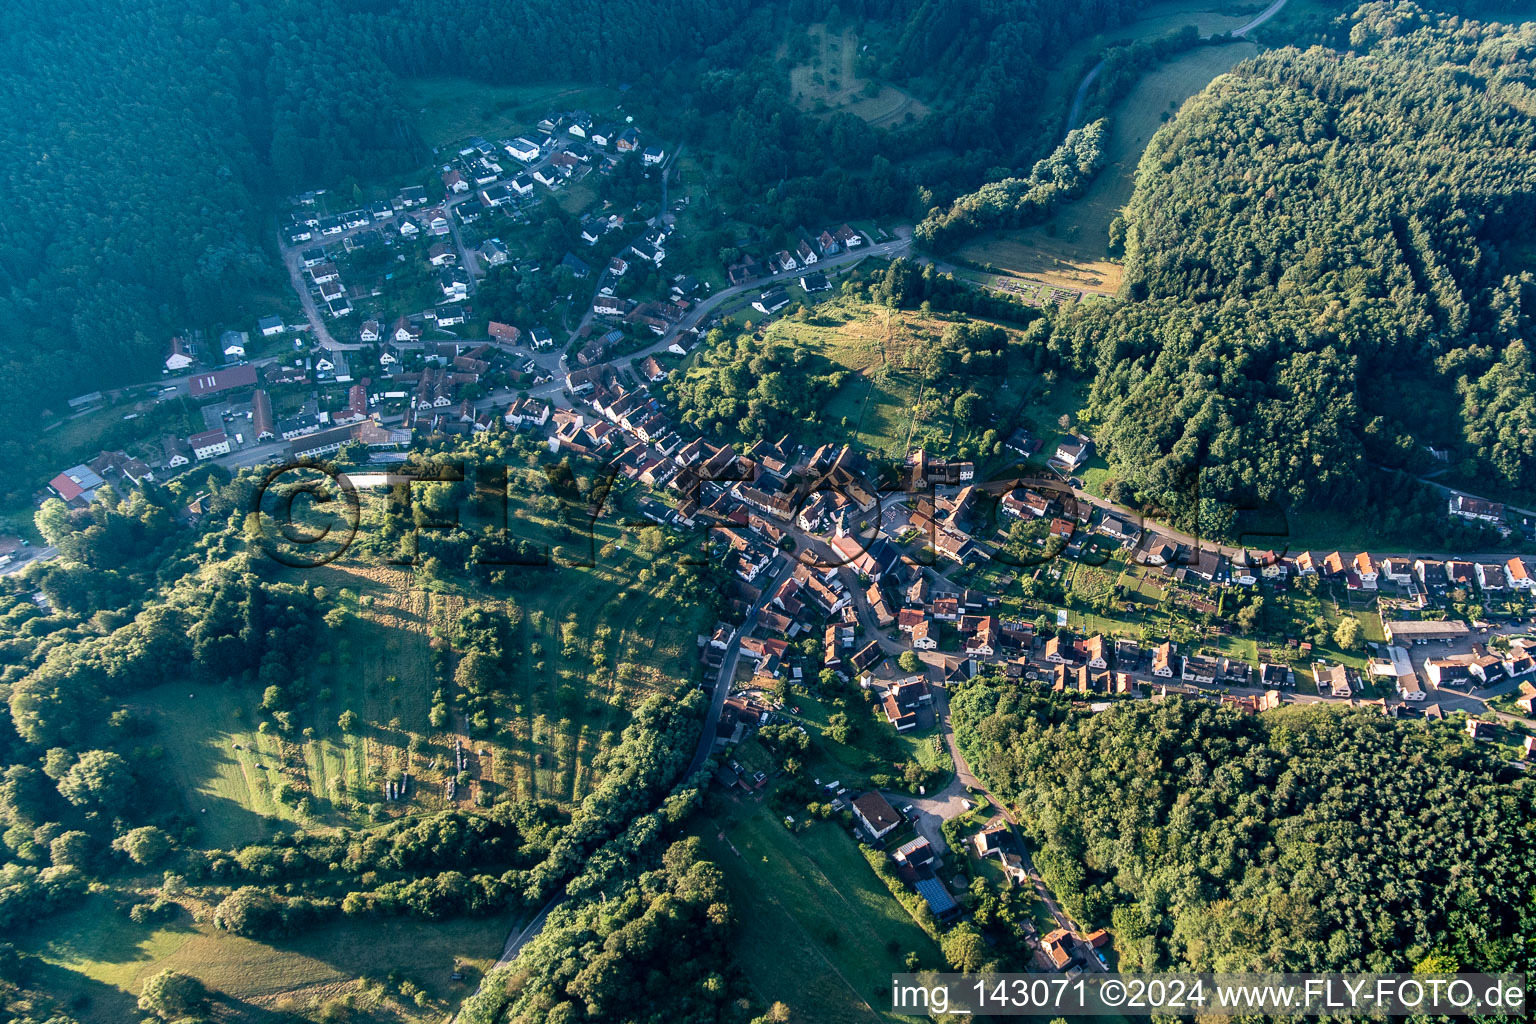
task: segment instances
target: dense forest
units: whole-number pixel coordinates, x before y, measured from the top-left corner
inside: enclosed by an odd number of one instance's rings
[[[1421,444],[1459,444],[1466,476],[1488,471],[1503,485],[1525,489],[1536,483],[1536,374],[1527,345],[1536,286],[1526,241],[1536,223],[1536,68],[1530,52],[1536,29],[1499,27],[1428,14],[1410,5],[1368,5],[1340,30],[1343,52],[1322,48],[1268,51],[1217,80],[1154,137],[1142,159],[1126,221],[1126,301],[1078,306],[1058,317],[1053,345],[1062,360],[1095,377],[1089,405],[1110,462],[1152,505],[1169,504],[1197,471],[1205,494],[1298,506],[1337,503],[1349,498],[1371,465],[1422,468]]]
[[[698,364],[685,375],[668,382],[666,389],[684,423],[706,435],[725,434],[742,438],[779,436],[799,422],[814,419],[847,377],[849,372],[826,364],[801,347],[778,342],[762,342],[744,334],[732,340],[718,327],[706,339],[707,347]]]
[[[1000,682],[975,682],[951,701],[956,729],[973,769],[1001,794],[1018,802],[1026,828],[1041,847],[1035,863],[1070,913],[1086,925],[1113,926],[1123,969],[1399,971],[1429,962],[1441,970],[1527,970],[1530,951],[1522,944],[1533,923],[1533,794],[1527,779],[1469,741],[1455,723],[1389,720],[1374,710],[1300,705],[1249,717],[1206,701],[1175,698],[1089,714]]]
[[[663,846],[660,816],[640,818],[622,838],[623,856],[616,860],[595,857],[570,887],[581,895],[552,911],[543,930],[510,966],[491,974],[480,992],[466,1002],[458,1018],[466,1024],[541,1024],[545,1022],[630,1021],[664,1024],[703,1024],[732,1018],[729,943],[732,914],[720,869],[700,856],[696,837]]]

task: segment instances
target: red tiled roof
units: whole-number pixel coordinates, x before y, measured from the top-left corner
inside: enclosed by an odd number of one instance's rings
[[[235,388],[255,385],[257,381],[257,372],[254,366],[248,364],[193,377],[189,382],[189,395],[194,398]]]
[[[77,498],[83,493],[83,489],[65,473],[60,473],[50,481],[49,486],[65,501],[72,501]]]

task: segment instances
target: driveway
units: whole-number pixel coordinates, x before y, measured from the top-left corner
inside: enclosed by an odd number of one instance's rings
[[[939,854],[947,852],[947,845],[942,834],[942,824],[967,812],[965,801],[969,795],[959,777],[955,776],[942,790],[927,796],[914,796],[892,791],[885,791],[882,795],[894,806],[899,808],[910,805],[914,811],[914,824],[918,834],[926,838]]]

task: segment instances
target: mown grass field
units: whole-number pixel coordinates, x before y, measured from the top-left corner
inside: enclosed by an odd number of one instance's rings
[[[1062,205],[1048,222],[1026,228],[990,234],[974,240],[957,251],[959,257],[1054,286],[1113,295],[1121,285],[1122,267],[1107,258],[1109,224],[1131,198],[1138,164],[1151,137],[1185,100],[1199,92],[1213,79],[1259,51],[1254,44],[1236,43],[1215,47],[1203,47],[1181,55],[1145,75],[1112,113],[1105,165],[1081,198]]]
[[[351,825],[499,799],[543,798],[573,805],[595,785],[590,764],[599,751],[616,743],[633,707],[652,693],[664,693],[697,671],[694,637],[709,624],[703,611],[657,600],[637,578],[646,561],[623,547],[617,511],[598,522],[590,552],[580,540],[559,547],[567,562],[591,556],[595,564],[521,569],[512,589],[488,594],[453,582],[425,582],[408,568],[366,566],[344,561],[319,569],[293,571],[293,576],[329,590],[349,613],[316,659],[305,685],[309,698],[283,733],[260,708],[261,692],[253,687],[169,683],[143,695],[135,706],[158,723],[168,777],[181,794],[208,847],[229,848],[261,839],[275,828]],[[477,606],[516,622],[494,722],[473,732],[456,712],[441,729],[427,720],[436,678],[434,643],[444,644],[462,610]],[[516,508],[516,530],[527,539],[555,541],[552,523],[529,502]],[[471,783],[446,798],[456,739],[468,749]],[[408,769],[413,781],[407,799],[384,803],[384,779]],[[347,710],[360,720],[349,733],[337,723]],[[283,782],[292,791],[285,802],[278,799]]]
[[[930,114],[930,108],[910,93],[888,84],[863,77],[857,72],[856,61],[862,44],[856,28],[851,25],[838,32],[819,22],[806,27],[809,46],[803,47],[804,61],[795,65],[790,72],[792,99],[801,109],[819,114],[850,113],[876,127],[893,127],[922,120]],[[800,48],[794,50],[786,43],[779,51],[779,57],[802,56]]]
[[[797,1019],[832,1024],[902,1019],[880,1009],[889,1005],[890,974],[904,970],[907,952],[916,952],[923,967],[939,967],[944,963],[938,948],[886,889],[863,858],[852,838],[837,823],[823,822],[792,835],[765,805],[744,804],[730,819],[702,819],[697,827],[711,858],[722,866],[738,923],[735,952],[755,993],[765,1002],[784,1001]]]
[[[1112,295],[1120,288],[1122,267],[1107,257],[1109,224],[1131,196],[1137,164],[1151,136],[1175,107],[1239,61],[1258,51],[1249,43],[1187,52],[1146,74],[1112,112],[1105,166],[1083,197],[1063,206],[1047,224],[982,236],[956,253],[967,259],[1049,285]],[[1238,28],[1265,5],[1256,1],[1216,5],[1209,0],[1171,0],[1148,7],[1137,20],[1082,40],[1063,52],[1050,88],[1051,102],[1066,111],[1085,71],[1106,47],[1140,39],[1153,40],[1193,24],[1202,35]]]
[[[1080,40],[1064,50],[1055,64],[1056,71],[1051,78],[1048,100],[1065,113],[1080,82],[1082,73],[1095,62],[1106,47],[1141,40],[1152,40],[1172,34],[1187,25],[1194,25],[1202,35],[1231,30],[1243,24],[1267,5],[1266,0],[1164,0],[1142,10],[1134,20]],[[1291,0],[1292,7],[1299,1]]]
[[[26,953],[47,989],[70,1004],[83,1024],[114,1024],[137,1019],[134,995],[148,978],[166,968],[190,974],[224,995],[214,1003],[218,1020],[253,1024],[313,1018],[324,1004],[346,998],[356,1007],[350,1020],[362,1022],[436,1022],[472,988],[479,973],[494,963],[505,937],[508,922],[498,917],[433,923],[404,920],[373,920],[322,927],[296,939],[261,942],[228,935],[184,917],[172,924],[137,925],[102,897],[93,897],[80,907],[52,917],[37,926],[6,937]],[[394,971],[427,993],[421,1006],[385,980]],[[465,969],[466,980],[451,981],[455,961]]]
[[[840,743],[827,733],[827,721],[837,708],[807,694],[795,697],[799,712],[790,716],[811,729],[816,740],[804,758],[808,774],[825,782],[838,781],[853,791],[871,788],[870,776],[881,773],[899,775],[896,765],[913,759],[930,771],[952,771],[953,763],[942,743],[938,729],[933,727],[898,734],[875,707],[853,702],[846,712],[856,728],[847,743]],[[737,752],[749,746],[744,743]]]
[[[778,319],[766,329],[765,340],[777,340],[805,346],[853,374],[828,403],[821,417],[825,431],[869,450],[901,453],[917,424],[914,415],[920,387],[909,356],[922,337],[941,333],[945,324],[936,318],[840,298],[816,307],[808,320]]]

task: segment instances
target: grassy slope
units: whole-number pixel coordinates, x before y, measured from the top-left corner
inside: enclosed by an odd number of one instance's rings
[[[819,823],[793,836],[766,806],[758,805],[734,821],[703,821],[698,827],[711,857],[723,867],[739,924],[735,951],[752,986],[764,1001],[782,1000],[802,1019],[834,1024],[892,1019],[875,1008],[889,1004],[890,974],[904,970],[905,954],[915,950],[924,966],[938,967],[944,962],[936,947],[884,888],[849,837],[834,823]]]
[[[936,454],[950,454],[955,432],[951,409],[932,405],[919,409],[920,381],[909,368],[914,350],[924,338],[940,336],[952,318],[913,310],[896,310],[840,297],[820,304],[807,319],[780,319],[766,328],[765,339],[803,346],[853,374],[827,403],[817,422],[806,426],[805,443],[833,442],[854,444],[866,451],[896,456],[921,445]],[[1006,380],[979,377],[973,383],[996,415],[998,435],[1004,438],[1015,426],[1024,425],[1040,431],[1054,430],[1057,417],[1079,406],[1069,384],[1051,385],[1021,368]]]
[[[436,732],[426,722],[433,682],[429,629],[449,626],[468,602],[498,606],[496,599],[423,590],[403,571],[342,565],[315,571],[314,582],[354,595],[346,602],[355,612],[316,664],[309,683],[313,708],[295,717],[295,734],[258,733],[260,693],[232,686],[210,687],[171,683],[143,695],[142,709],[159,720],[168,770],[203,829],[206,845],[224,847],[255,841],[271,828],[363,823],[361,808],[380,800],[383,777],[408,766],[419,781],[409,800],[385,805],[391,816],[446,807],[442,787],[449,758],[462,724]],[[542,656],[518,652],[500,727],[489,737],[465,737],[466,744],[489,752],[471,763],[476,784],[456,801],[463,806],[475,791],[576,802],[591,788],[590,761],[627,723],[627,708],[653,692],[662,692],[693,670],[693,636],[704,625],[695,614],[665,605],[630,587],[632,566],[616,554],[617,564],[558,569],[512,597],[524,613],[515,652],[542,645]],[[600,623],[611,631],[604,671],[591,682],[589,658],[561,656],[560,625],[573,616],[580,636],[591,639]],[[311,820],[274,801],[273,791],[283,777],[317,803]],[[351,709],[363,720],[355,734],[344,734],[336,724],[342,711]],[[420,756],[407,756],[413,736],[424,742]],[[296,734],[306,726],[315,729],[311,741]]]
[[[1111,294],[1120,287],[1121,267],[1106,258],[1109,225],[1131,196],[1137,164],[1151,136],[1184,100],[1203,89],[1212,79],[1258,51],[1251,43],[1200,48],[1178,57],[1144,76],[1113,112],[1104,168],[1080,199],[1064,205],[1047,224],[982,236],[961,248],[957,255],[1054,285]]]
[[[425,143],[436,148],[477,134],[489,140],[526,133],[550,110],[577,109],[595,110],[611,106],[618,94],[613,90],[582,83],[550,83],[515,86],[492,86],[458,78],[405,79],[401,85],[403,103]]]

